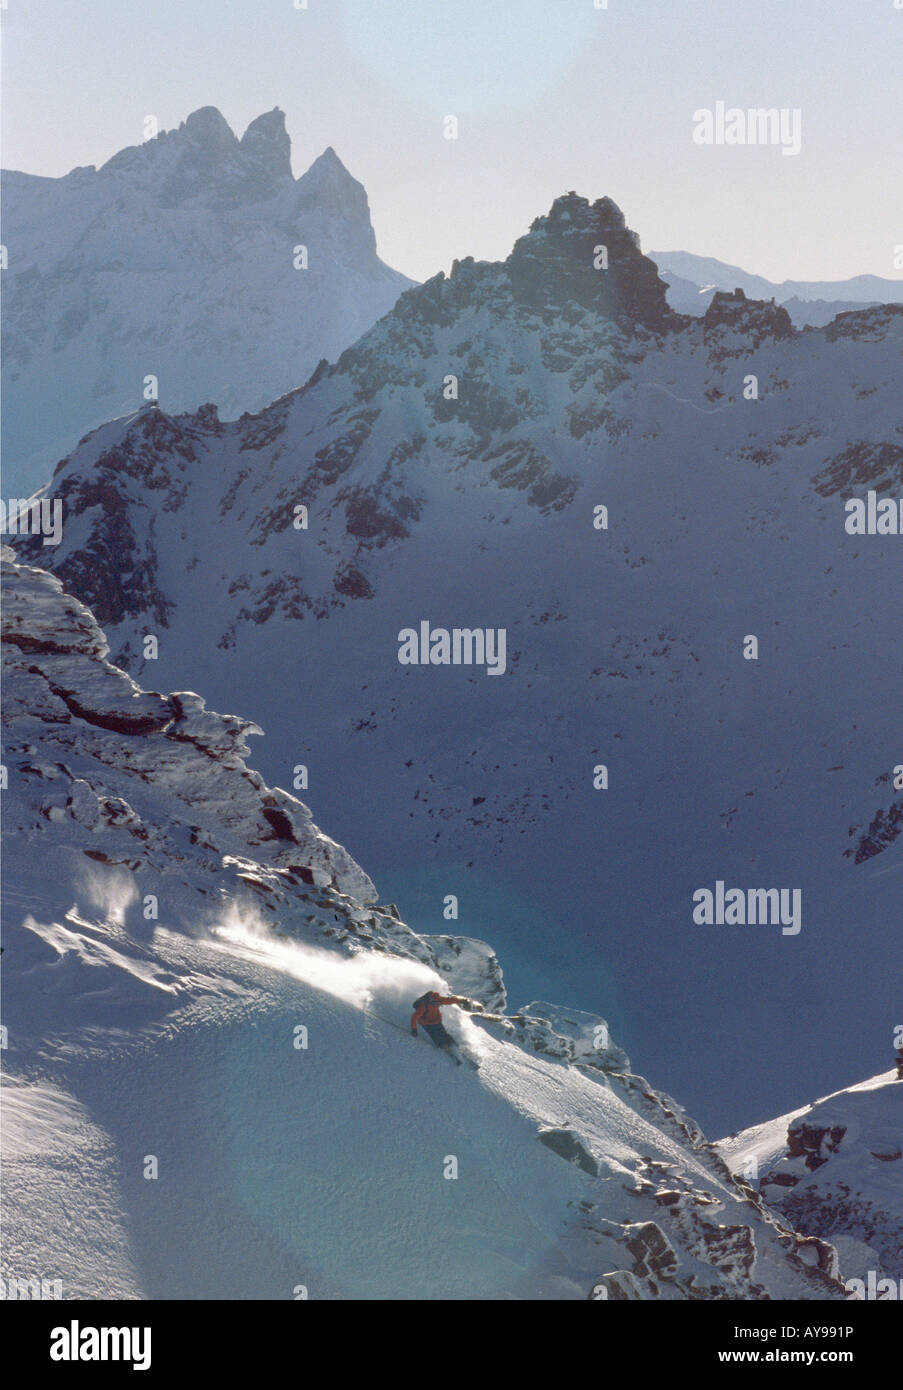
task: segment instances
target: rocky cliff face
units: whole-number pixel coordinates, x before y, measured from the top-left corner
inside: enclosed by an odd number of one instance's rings
[[[592,203],[574,192],[556,200],[548,214],[533,221],[529,233],[517,241],[505,265],[516,301],[537,309],[555,310],[567,302],[613,318],[659,330],[679,322],[666,303],[666,289],[654,263],[641,253],[638,234],[628,229],[624,214],[610,198],[604,197]]]

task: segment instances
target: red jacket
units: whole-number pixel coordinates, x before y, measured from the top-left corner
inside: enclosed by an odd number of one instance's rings
[[[462,998],[455,996],[443,997],[439,996],[434,1000],[420,1005],[413,1013],[411,1017],[411,1028],[414,1032],[418,1025],[425,1026],[432,1026],[441,1023],[440,1006],[464,1003]]]

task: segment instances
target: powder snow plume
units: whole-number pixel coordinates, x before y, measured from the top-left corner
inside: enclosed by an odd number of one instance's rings
[[[293,940],[277,939],[253,907],[232,904],[226,913],[211,928],[212,939],[235,953],[265,964],[310,986],[328,993],[357,1009],[383,1012],[406,1021],[412,999],[429,989],[448,991],[448,984],[437,972],[422,964],[408,959],[365,951],[349,957]],[[476,1032],[466,1017],[451,1022],[453,1032]]]
[[[104,919],[113,923],[120,928],[124,926],[128,909],[138,901],[138,894],[133,875],[125,871],[104,871],[86,868],[81,871],[79,886],[89,899],[92,906]]]

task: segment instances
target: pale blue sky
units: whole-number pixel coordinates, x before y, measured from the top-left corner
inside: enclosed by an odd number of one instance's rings
[[[902,170],[903,11],[887,0],[609,0],[607,9],[594,10],[594,0],[309,0],[306,12],[285,0],[9,0],[3,15],[3,164],[55,176],[79,164],[101,163],[122,146],[139,142],[148,113],[168,130],[200,105],[217,105],[239,135],[257,114],[279,104],[286,112],[297,175],[330,143],[368,190],[381,256],[417,279],[447,268],[455,256],[504,257],[516,237],[564,190],[615,198],[647,248],[684,249],[737,263],[772,278],[841,278],[866,271],[894,278],[893,249],[903,242]],[[702,148],[692,143],[692,112],[720,100],[735,106],[801,107],[803,143],[800,155],[786,158],[775,148]],[[445,141],[441,124],[448,113],[460,119],[460,139]]]

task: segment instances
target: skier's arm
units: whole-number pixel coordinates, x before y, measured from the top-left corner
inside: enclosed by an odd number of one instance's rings
[[[420,1005],[412,1014],[410,1024],[412,1034],[416,1034],[418,1025],[424,1012],[424,1006]]]

